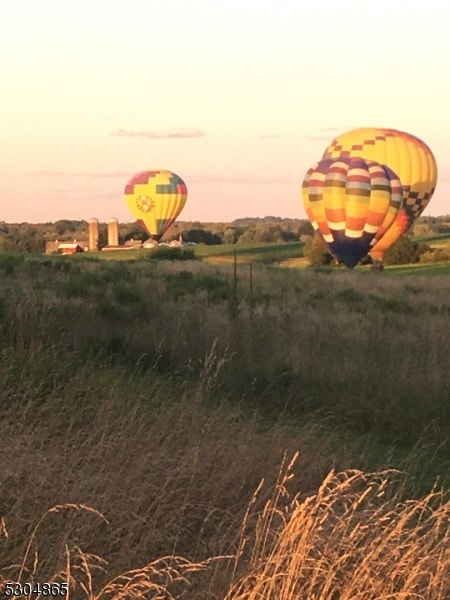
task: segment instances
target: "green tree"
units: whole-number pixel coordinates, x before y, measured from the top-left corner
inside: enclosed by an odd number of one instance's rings
[[[429,250],[430,248],[426,243],[422,242],[418,243],[414,243],[409,236],[404,235],[398,240],[385,252],[383,260],[385,265],[395,265],[415,263],[419,261],[420,254]]]
[[[222,241],[219,235],[211,233],[211,231],[200,229],[192,229],[183,233],[183,237],[184,241],[188,242],[203,243],[208,245],[212,245],[221,244]]]
[[[308,221],[302,221],[298,228],[298,236],[305,235],[313,236],[314,234],[314,229],[310,222]]]
[[[234,227],[226,227],[222,235],[222,242],[225,244],[233,244],[237,242],[242,232],[243,231],[239,229]]]
[[[311,266],[322,266],[331,264],[334,260],[334,258],[327,247],[321,236],[317,232],[305,242],[304,255],[308,260]]]

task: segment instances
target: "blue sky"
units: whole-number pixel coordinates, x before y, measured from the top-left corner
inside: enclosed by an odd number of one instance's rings
[[[14,222],[115,216],[121,220],[132,220],[122,195],[127,180],[139,170],[168,168],[184,178],[190,192],[181,220],[222,221],[239,217],[271,215],[304,218],[300,187],[306,170],[319,159],[333,137],[352,128],[368,126],[390,127],[407,131],[423,139],[435,153],[439,170],[437,190],[424,214],[450,214],[450,77],[449,5],[445,0],[431,0],[427,3],[354,0],[244,0],[219,3],[196,0],[114,0],[17,0],[0,2],[0,74],[2,82],[2,117],[0,121],[0,220]]]

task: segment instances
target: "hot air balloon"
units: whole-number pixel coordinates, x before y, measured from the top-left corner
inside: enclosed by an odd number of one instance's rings
[[[307,171],[302,186],[302,196],[307,215],[315,230],[318,231],[337,261],[352,269],[370,250],[392,224],[400,208],[402,197],[402,188],[399,178],[391,169],[374,161],[358,158],[323,159]]]
[[[125,200],[130,211],[153,239],[159,240],[166,230],[171,226],[182,210],[186,202],[187,196],[186,184],[177,174],[167,170],[159,170],[157,171],[143,171],[133,176],[128,182],[125,188]]]
[[[368,160],[373,160],[392,169],[400,179],[403,189],[402,205],[393,223],[386,233],[371,249],[370,254],[375,260],[381,261],[386,250],[402,235],[409,229],[414,221],[423,211],[428,204],[436,187],[437,177],[437,167],[435,159],[430,149],[422,140],[408,133],[392,129],[380,128],[360,128],[345,133],[333,140],[323,154],[323,159],[357,157],[362,157]]]

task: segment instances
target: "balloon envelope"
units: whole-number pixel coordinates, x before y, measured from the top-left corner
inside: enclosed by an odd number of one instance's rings
[[[369,161],[361,158],[323,159],[307,171],[302,186],[302,198],[309,219],[315,230],[319,232],[332,253],[338,261],[349,267],[354,267],[369,251],[393,223],[401,203],[402,189],[399,179],[391,169],[374,161]]]
[[[177,175],[169,170],[160,170],[156,171],[143,171],[133,176],[128,182],[125,188],[125,200],[129,209],[133,215],[145,228],[151,237],[158,240],[172,224],[178,216],[186,203],[187,195],[186,183]]]
[[[394,222],[385,234],[371,250],[370,255],[381,261],[385,251],[403,234],[410,228],[413,222],[423,211],[428,204],[436,187],[437,177],[437,167],[435,158],[429,147],[420,139],[408,133],[393,129],[381,128],[360,128],[345,133],[333,140],[323,154],[323,159],[338,158],[361,157],[369,160],[373,160],[392,169],[400,179],[403,188],[402,197],[402,205]]]

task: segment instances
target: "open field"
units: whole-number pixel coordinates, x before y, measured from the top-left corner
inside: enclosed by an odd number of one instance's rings
[[[308,260],[303,257],[304,243],[263,243],[208,245],[199,245],[188,249],[204,261],[214,265],[233,265],[235,258],[238,264],[260,264],[268,266],[302,269],[309,266]],[[413,275],[419,274],[432,275],[437,274],[448,275],[450,271],[450,263],[444,262],[442,263],[419,263],[386,267],[386,273]],[[111,252],[99,252],[91,254],[91,258],[113,261],[135,261],[152,255],[155,251],[151,249],[140,249],[138,250],[122,250]],[[435,236],[431,238],[425,238],[432,246],[450,250],[450,243],[445,236]],[[369,271],[369,266],[358,266],[356,271]],[[440,242],[434,242],[435,238],[444,239]],[[86,260],[86,257],[74,257],[78,259]]]
[[[414,241],[425,241],[433,247],[441,247],[445,248],[450,249],[450,234],[446,233],[442,233],[438,234],[432,234],[416,236],[412,236]]]
[[[235,244],[205,245],[201,244],[190,248],[196,256],[212,264],[230,264],[234,262],[234,255],[236,252],[237,262],[242,263],[251,263],[256,262],[264,264],[277,264],[284,260],[297,259],[302,257],[303,243],[298,242],[294,243],[259,243]],[[107,252],[102,252],[92,253],[91,255],[103,260],[135,260],[146,256],[150,256],[154,250],[150,249],[141,249],[137,250],[119,250]]]
[[[392,266],[386,267],[385,272],[389,274],[402,275],[411,275],[415,276],[420,275],[435,275],[450,276],[450,263],[437,263],[425,264],[417,263],[419,264],[406,265]]]
[[[141,252],[124,260],[103,260],[86,256],[48,258],[0,255],[0,456],[0,581],[68,581],[73,599],[182,598],[234,600],[355,599],[409,599],[444,600],[450,596],[449,516],[450,361],[450,277],[437,275],[430,277],[415,267],[413,279],[390,268],[381,273],[342,270],[278,269],[266,251],[247,249],[254,265],[250,287],[248,264],[238,264],[235,287],[232,265],[192,261],[153,260]]]

